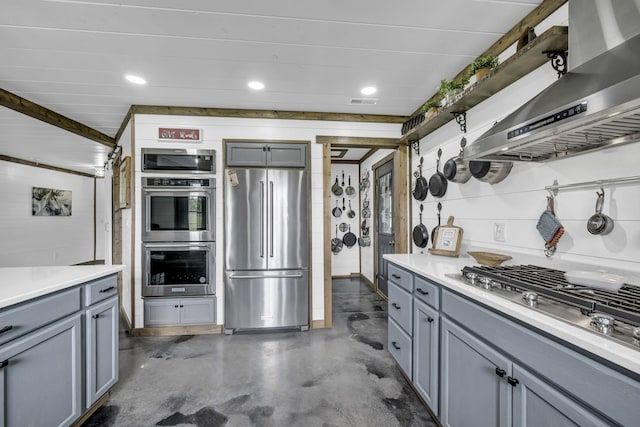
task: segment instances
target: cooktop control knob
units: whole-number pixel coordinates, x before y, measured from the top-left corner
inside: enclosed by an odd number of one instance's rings
[[[522,293],[522,298],[525,302],[528,305],[533,307],[537,306],[538,302],[538,294],[535,292],[526,291]]]
[[[591,317],[591,323],[597,331],[607,334],[611,334],[614,329],[614,325],[615,321],[613,317],[605,314],[593,314]]]

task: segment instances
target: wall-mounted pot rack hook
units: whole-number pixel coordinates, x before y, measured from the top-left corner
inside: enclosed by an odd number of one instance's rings
[[[417,156],[419,156],[420,155],[419,140],[413,140],[415,141],[410,141],[410,145],[413,149]]]
[[[553,185],[545,187],[545,190],[549,191],[552,195],[556,196],[559,190],[564,189],[572,189],[592,187],[600,187],[601,191],[602,191],[603,186],[613,184],[622,184],[636,182],[640,182],[640,176],[631,176],[627,177],[614,178],[590,181],[585,182],[581,182],[569,184],[559,185],[557,179],[553,181]]]
[[[453,115],[456,121],[459,125],[462,132],[466,133],[467,129],[466,124],[466,112],[451,112]]]

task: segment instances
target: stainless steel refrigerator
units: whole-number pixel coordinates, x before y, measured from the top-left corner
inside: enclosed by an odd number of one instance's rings
[[[225,333],[232,333],[239,330],[251,330],[269,328],[299,328],[306,330],[309,324],[309,234],[308,203],[308,172],[302,169],[235,168],[226,170],[225,184]]]

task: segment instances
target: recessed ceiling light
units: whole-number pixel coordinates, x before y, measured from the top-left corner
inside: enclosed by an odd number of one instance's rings
[[[361,94],[366,95],[371,95],[375,93],[376,93],[377,89],[375,87],[369,86],[370,87],[365,87],[362,89],[361,90]]]
[[[248,83],[248,87],[255,90],[260,90],[264,89],[265,85],[261,82],[257,81],[252,81]]]
[[[140,85],[143,85],[147,83],[145,79],[141,77],[134,75],[125,75],[126,80],[132,83]]]

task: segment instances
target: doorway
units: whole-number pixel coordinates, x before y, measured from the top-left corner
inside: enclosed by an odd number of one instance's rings
[[[390,159],[384,159],[374,167],[375,184],[374,189],[374,196],[376,204],[375,227],[375,243],[374,254],[376,261],[374,265],[374,271],[377,291],[386,296],[388,295],[387,279],[387,263],[384,262],[383,255],[390,253],[395,253],[394,211],[393,180],[393,155]]]
[[[392,159],[393,169],[391,183],[394,195],[392,212],[395,218],[391,224],[395,237],[394,251],[400,253],[408,251],[408,225],[407,220],[408,174],[407,163],[409,147],[399,144],[399,140],[394,138],[339,137],[331,136],[316,136],[316,142],[323,144],[323,183],[324,232],[324,321],[313,322],[313,327],[318,328],[322,327],[331,328],[333,324],[332,293],[332,266],[333,258],[331,241],[335,236],[335,227],[332,228],[332,211],[336,204],[336,198],[330,189],[335,182],[335,174],[332,175],[332,151],[353,148],[370,148],[375,150],[384,149],[391,150],[390,160]],[[372,246],[365,249],[371,249],[370,259],[371,264],[377,264],[373,249],[375,243],[375,229],[372,222],[366,221],[371,224]],[[375,217],[375,201],[372,188],[369,198],[372,212]],[[374,275],[368,281],[370,286],[377,291],[376,281]],[[371,187],[375,187],[375,178],[371,172]],[[370,157],[369,162],[379,163]]]

